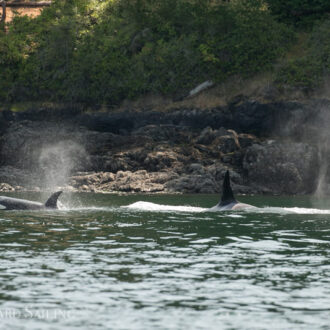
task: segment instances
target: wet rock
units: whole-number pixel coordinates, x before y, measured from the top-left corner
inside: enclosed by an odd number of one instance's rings
[[[124,172],[118,172],[116,176],[116,180],[113,185],[109,186],[109,189],[116,191],[121,191],[144,192],[159,192],[164,191],[164,186],[163,182],[168,180],[168,178],[172,175],[165,172],[161,173],[149,173],[143,169],[139,171],[133,172],[128,171]],[[159,178],[158,176],[163,176],[163,178]]]
[[[93,191],[93,188],[87,185],[83,185],[79,187],[79,190],[82,191],[89,192]]]
[[[259,141],[254,135],[250,134],[245,134],[243,133],[238,135],[238,139],[240,147],[244,149],[252,145],[253,144],[258,143]]]
[[[1,167],[0,168],[0,182],[4,182],[7,183],[12,186],[18,186],[22,185],[26,187],[30,187],[38,185],[40,185],[40,178],[38,177],[38,173],[34,173],[27,170],[17,168],[10,166],[3,166]]]
[[[304,143],[283,143],[275,141],[269,141],[258,145],[256,144],[248,148],[243,163],[243,169],[247,171],[248,179],[251,185],[264,192],[279,194],[284,194],[309,193],[313,192],[316,187],[316,183],[319,165],[318,152],[317,148]]]
[[[221,156],[221,161],[228,166],[232,166],[236,168],[242,168],[243,158],[244,160],[245,151],[243,150],[238,150],[238,151],[226,154]]]
[[[114,181],[116,176],[112,173],[106,172],[100,172],[98,173],[78,173],[78,175],[74,176],[71,177],[70,182],[72,186],[93,185],[97,184],[98,185]]]
[[[0,183],[0,192],[11,192],[15,191],[15,188],[10,185],[6,183]]]
[[[235,138],[232,136],[226,135],[228,136],[222,136],[217,139],[217,145],[219,150],[224,154],[231,153],[236,151],[240,149],[236,142]]]
[[[222,127],[219,129],[213,129],[210,127],[205,127],[207,128],[203,129],[199,136],[197,138],[195,142],[199,144],[209,145],[214,142],[215,138],[223,136],[228,135],[228,131]]]
[[[174,178],[179,176],[175,173],[170,171],[164,172],[154,172],[148,173],[145,169],[133,172],[129,171],[118,171],[116,174],[107,172],[95,173],[82,173],[79,175],[71,177],[70,186],[79,191],[92,191],[115,192],[161,192],[165,190],[164,184]]]
[[[199,163],[193,163],[188,166],[188,171],[191,173],[198,174],[202,175],[206,173],[206,171],[203,165]]]
[[[119,171],[126,171],[131,169],[131,167],[128,159],[123,155],[116,155],[112,157],[109,159],[108,157],[104,163],[103,168],[105,171],[109,171],[115,173]]]
[[[165,141],[171,143],[188,143],[191,139],[192,133],[190,128],[188,127],[173,125],[147,125],[139,128],[135,130],[131,133],[134,138],[138,139],[147,137],[155,142],[161,142]]]
[[[78,124],[87,128],[91,131],[104,132],[108,132],[118,134],[125,132],[131,131],[135,126],[134,121],[135,123],[135,116],[129,113],[120,113],[108,114],[110,113],[83,114],[75,118],[75,120]]]
[[[210,127],[206,127],[201,133],[197,139],[196,138],[196,143],[201,144],[208,145],[212,143],[216,137],[216,131],[214,130]]]
[[[209,174],[204,175],[196,174],[186,174],[174,179],[167,182],[165,186],[167,191],[171,192],[194,193],[213,193],[217,191],[217,184],[213,177]]]
[[[41,163],[45,160],[46,153],[49,156],[54,156],[54,161],[64,161],[64,159],[70,159],[71,165],[78,169],[81,163],[86,163],[87,155],[84,148],[80,142],[82,136],[79,132],[75,132],[64,124],[58,124],[52,123],[45,125],[45,122],[35,122],[24,121],[16,123],[14,122],[6,131],[2,138],[4,142],[1,144],[0,155],[3,165],[8,165],[26,169],[32,169],[41,168],[44,164]]]
[[[183,158],[179,156],[176,152],[168,150],[163,150],[165,151],[157,151],[149,153],[147,155],[143,163],[145,168],[149,171],[153,172],[163,170],[163,169],[178,166],[180,163],[179,159]]]
[[[183,108],[166,111],[134,111],[99,113],[71,113],[66,117],[57,118],[58,113],[46,114],[32,111],[25,113],[0,112],[0,182],[8,184],[15,189],[31,189],[46,188],[66,185],[64,189],[83,191],[112,191],[159,192],[163,191],[202,192],[220,192],[223,175],[230,168],[235,192],[308,193],[314,189],[319,165],[316,147],[312,146],[321,140],[328,141],[329,109],[330,101],[322,100],[302,104],[295,102],[278,102],[260,103],[243,97],[239,97],[226,106],[209,109]],[[261,142],[260,135],[263,139],[272,138],[303,141],[307,143],[273,141],[272,143]]]

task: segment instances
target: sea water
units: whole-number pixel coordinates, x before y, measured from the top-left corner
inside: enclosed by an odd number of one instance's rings
[[[304,197],[241,197],[240,201],[254,205],[259,208],[234,212],[209,212],[208,208],[218,203],[218,195],[111,195],[86,193],[61,196],[62,209],[54,211],[0,211],[0,329],[9,329],[330,329],[330,201]],[[38,200],[46,197],[35,194],[10,194],[14,196]]]

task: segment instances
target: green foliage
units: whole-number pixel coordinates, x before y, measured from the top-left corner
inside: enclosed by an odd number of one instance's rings
[[[266,0],[273,14],[275,15],[282,21],[300,26],[308,26],[312,25],[315,21],[323,17],[330,12],[330,4],[329,0]]]
[[[276,80],[279,85],[284,86],[286,85],[307,90],[316,87],[320,83],[321,69],[317,63],[311,62],[309,56],[289,61],[286,65],[281,68],[277,74],[277,78]]]
[[[275,21],[262,0],[239,0],[228,2],[217,0],[58,0],[49,8],[45,9],[39,17],[32,19],[25,17],[16,17],[12,23],[8,25],[8,33],[0,33],[0,64],[3,69],[0,73],[0,96],[8,101],[31,100],[46,100],[66,102],[84,102],[90,104],[117,104],[126,98],[132,98],[147,93],[158,93],[176,95],[183,95],[191,88],[207,79],[211,79],[221,82],[233,74],[250,75],[269,67],[283,54],[292,40],[293,33],[284,25]]]
[[[276,59],[283,54],[292,40],[293,35],[285,26],[274,21],[267,11],[263,10],[262,1],[242,1],[235,3],[230,13],[231,17],[230,28],[227,33],[219,37],[220,29],[213,40],[212,46],[214,55],[217,55],[219,72],[224,77],[234,74],[250,75],[271,66]]]
[[[287,63],[278,71],[277,82],[282,85],[287,85],[306,88],[310,89],[318,87],[322,82],[322,77],[330,74],[330,19],[325,21],[319,26],[316,27],[308,40],[307,51],[305,55],[291,60]]]
[[[22,67],[26,57],[30,55],[31,42],[29,38],[22,32],[24,28],[25,23],[27,23],[27,19],[28,18],[24,17],[12,27],[14,38],[11,37],[11,33],[7,34],[3,31],[0,32],[0,68],[1,66],[0,75],[0,97],[3,99],[7,99],[13,94],[13,90],[20,71]]]

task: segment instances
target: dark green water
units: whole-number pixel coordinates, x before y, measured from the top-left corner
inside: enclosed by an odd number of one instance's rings
[[[330,201],[314,201],[306,197],[246,197],[239,200],[261,207],[254,210],[231,213],[209,213],[205,209],[216,204],[218,197],[213,195],[123,196],[88,194],[64,195],[61,199],[65,209],[51,212],[0,211],[0,329],[330,329]],[[38,195],[15,195],[39,200]]]

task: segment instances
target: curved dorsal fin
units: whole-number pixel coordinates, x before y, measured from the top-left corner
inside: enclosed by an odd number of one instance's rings
[[[233,194],[233,192],[230,183],[230,177],[229,172],[227,169],[224,179],[223,184],[223,188],[221,200],[219,204],[221,206],[229,204],[235,202],[237,202]]]
[[[53,193],[46,202],[45,205],[46,208],[51,208],[55,209],[59,208],[57,206],[57,201],[59,197],[62,193],[62,191],[58,191],[58,192]]]

